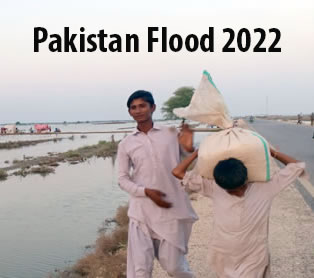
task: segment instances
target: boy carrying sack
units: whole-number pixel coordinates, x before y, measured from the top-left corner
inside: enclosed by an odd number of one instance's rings
[[[208,73],[204,72],[199,88],[195,92],[188,107],[175,109],[174,113],[178,116],[192,120],[219,126],[224,130],[206,138],[201,142],[200,149],[184,160],[172,171],[173,175],[182,180],[182,184],[190,191],[199,192],[212,199],[214,220],[212,236],[209,249],[209,264],[219,278],[270,278],[268,239],[269,218],[272,201],[277,194],[304,173],[305,163],[300,162],[289,156],[271,149],[265,139],[260,135],[249,130],[234,127],[228,113],[222,97]],[[274,173],[270,155],[282,162],[286,167]],[[186,172],[189,166],[198,157],[197,163],[192,171]]]
[[[247,168],[239,159],[231,158],[219,162],[214,169],[214,179],[207,179],[203,178],[193,170],[186,173],[188,167],[197,156],[197,151],[180,163],[173,171],[173,175],[180,179],[187,190],[198,192],[212,199],[214,220],[213,233],[209,249],[209,261],[210,265],[219,278],[270,278],[268,240],[268,232],[269,218],[272,201],[278,193],[293,182],[298,177],[304,173],[305,163],[296,160],[284,154],[271,149],[272,156],[276,158],[287,166],[273,175],[270,181],[266,182],[247,182]]]
[[[196,166],[197,173],[204,177],[211,179],[213,178],[213,168],[219,161],[231,157],[241,160],[246,166],[248,170],[248,177],[249,181],[269,181],[274,171],[267,141],[259,134],[251,130],[239,127],[235,127],[234,123],[229,115],[222,95],[217,88],[208,72],[204,71],[199,85],[193,95],[189,106],[182,108],[177,108],[172,111],[179,117],[211,125],[215,125],[224,130],[210,135],[203,139],[200,145],[198,155],[198,160]]]

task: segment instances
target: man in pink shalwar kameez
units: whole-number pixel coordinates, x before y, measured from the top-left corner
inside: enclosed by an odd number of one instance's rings
[[[155,109],[154,101],[150,93],[145,91],[138,91],[131,95],[128,101],[129,113],[137,123],[137,127],[134,132],[121,141],[118,148],[119,178],[119,184],[121,188],[130,194],[128,215],[130,219],[128,237],[127,278],[150,278],[152,274],[154,256],[158,259],[162,267],[172,276],[178,278],[190,278],[194,277],[186,260],[187,246],[193,223],[198,219],[190,204],[189,198],[178,180],[171,174],[171,170],[179,163],[179,151],[178,134],[175,128],[156,126],[152,121],[152,114]],[[184,139],[179,140],[188,150],[192,144],[192,140],[186,145]]]
[[[232,172],[234,163],[238,165],[239,160],[233,158],[219,162],[215,168],[214,173],[215,180],[204,179],[193,170],[186,173],[186,169],[197,156],[197,151],[183,161],[173,170],[173,174],[179,178],[183,178],[182,184],[190,190],[199,192],[212,199],[214,221],[212,235],[209,248],[209,261],[210,265],[219,278],[270,278],[268,240],[268,234],[269,218],[272,201],[279,192],[289,185],[299,176],[304,172],[305,167],[305,163],[299,162],[292,158],[286,155],[275,151],[271,149],[271,153],[280,161],[289,165],[275,173],[269,182],[261,182],[247,183],[245,175],[243,179],[236,188],[226,188],[229,186],[228,179],[232,180],[232,175],[237,175],[237,172]],[[240,167],[246,171],[246,168],[240,160]],[[223,175],[227,170],[229,177]],[[242,171],[240,168],[236,171]]]

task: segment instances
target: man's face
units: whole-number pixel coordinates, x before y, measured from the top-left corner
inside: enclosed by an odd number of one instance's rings
[[[137,99],[135,99],[131,102],[129,110],[129,113],[137,123],[142,123],[148,121],[150,121],[152,118],[152,113],[155,111],[156,105],[150,106],[150,104],[144,100],[140,98]]]

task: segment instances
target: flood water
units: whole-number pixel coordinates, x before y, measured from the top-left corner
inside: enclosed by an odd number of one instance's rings
[[[39,175],[30,175],[24,178],[9,177],[7,181],[1,182],[0,221],[1,229],[0,246],[0,277],[21,278],[28,278],[45,277],[51,271],[64,266],[82,256],[86,245],[93,244],[97,236],[97,231],[101,226],[104,220],[113,216],[117,207],[127,202],[127,196],[117,185],[114,161],[110,158],[102,159],[94,159],[75,165],[62,164],[56,168],[56,173],[43,177]]]
[[[45,177],[38,175],[29,175],[25,177],[10,176],[6,181],[0,181],[0,278],[40,278],[45,277],[56,269],[61,269],[74,263],[86,253],[86,246],[94,243],[97,236],[97,232],[106,218],[113,217],[118,206],[125,204],[128,198],[127,194],[120,189],[117,183],[117,176],[114,158],[92,158],[87,161],[76,165],[71,165],[63,163],[55,169],[56,172]],[[88,134],[84,140],[78,134],[73,141],[66,139],[56,143],[50,142],[22,148],[9,150],[0,150],[0,161],[17,159],[23,155],[32,156],[46,155],[48,151],[61,152],[87,145],[96,144],[100,140],[110,139],[111,134]],[[133,126],[129,124],[105,125],[81,125],[73,126],[69,131],[111,130]],[[0,137],[2,142],[8,139],[12,141],[21,140],[37,140],[35,135],[29,139],[23,135],[16,138]],[[115,134],[116,139],[122,138],[125,134]],[[197,141],[206,134],[196,134]],[[41,140],[44,136],[36,136]]]
[[[47,139],[62,138],[62,141],[51,141],[30,146],[27,146],[20,148],[6,150],[4,149],[0,149],[0,167],[5,167],[11,165],[14,160],[22,160],[24,156],[28,157],[32,156],[34,157],[47,155],[48,152],[63,152],[81,147],[87,145],[97,144],[101,140],[111,140],[111,134],[107,133],[103,134],[85,134],[86,138],[82,138],[82,134],[67,135],[58,134],[56,135],[43,134],[39,135],[34,134],[32,135],[12,135],[0,136],[0,143],[11,141],[13,142],[17,141],[40,140]],[[132,123],[127,123],[125,124],[79,124],[57,125],[55,126],[60,128],[62,132],[76,132],[99,131],[125,130],[126,128],[131,129],[136,125]],[[113,134],[116,140],[122,139],[125,133]],[[19,128],[27,132],[31,126],[30,125]]]

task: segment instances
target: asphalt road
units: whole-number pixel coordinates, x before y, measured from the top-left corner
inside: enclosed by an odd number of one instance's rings
[[[309,182],[304,182],[299,180],[296,184],[296,186],[306,202],[314,212],[314,142],[313,135],[314,127],[307,126],[275,121],[263,120],[257,119],[249,126],[254,129],[264,137],[277,149],[299,160],[306,162],[307,166],[307,170],[310,177]]]

